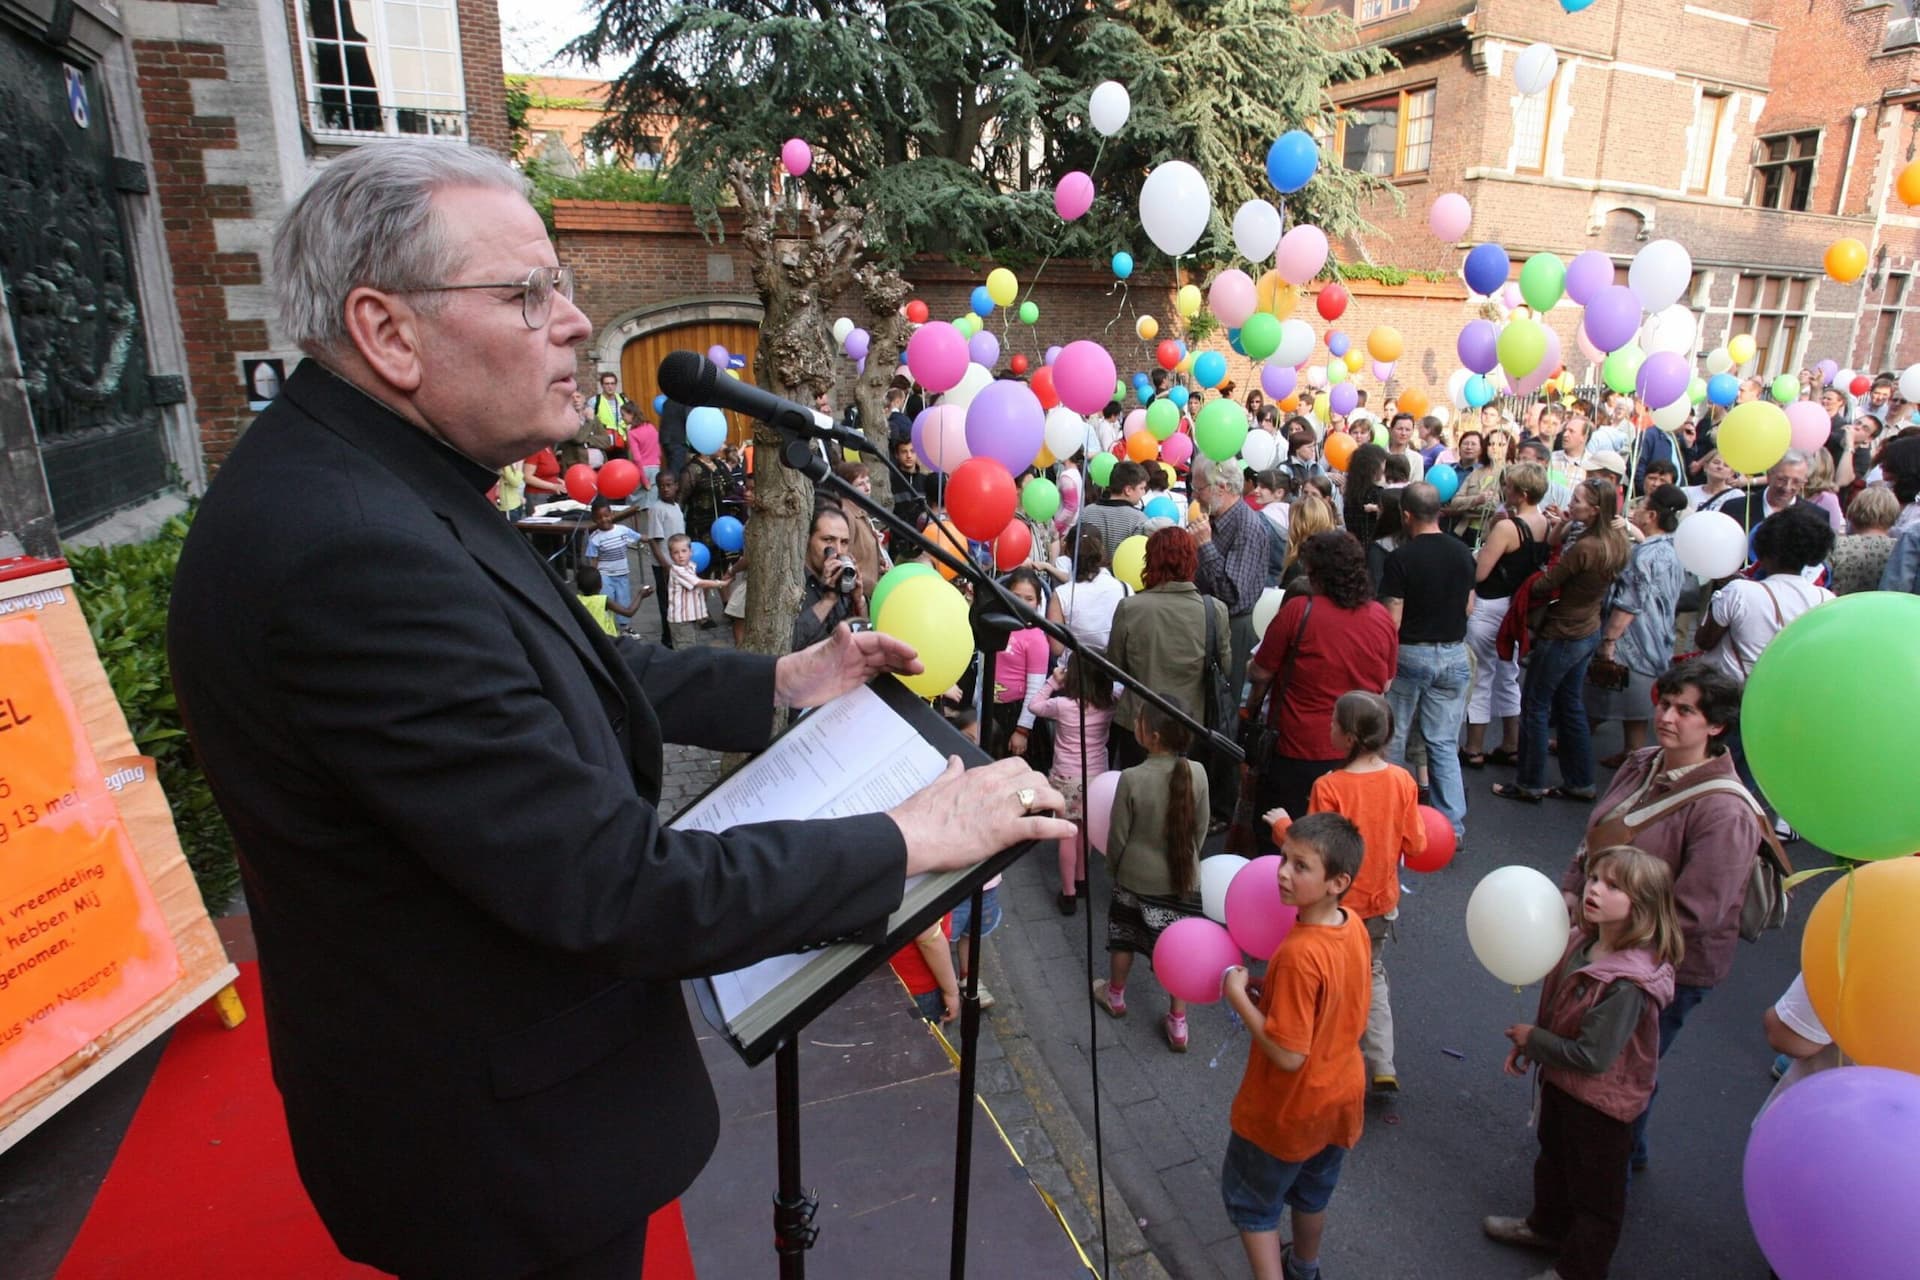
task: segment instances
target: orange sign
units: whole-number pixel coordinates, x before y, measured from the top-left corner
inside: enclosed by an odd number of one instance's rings
[[[180,961],[38,619],[27,616],[0,620],[0,1098],[5,1098],[77,1052],[167,988],[182,974]]]

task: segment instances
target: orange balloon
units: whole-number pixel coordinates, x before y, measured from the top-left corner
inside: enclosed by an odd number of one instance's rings
[[[1256,302],[1258,310],[1270,313],[1283,320],[1290,317],[1297,307],[1299,295],[1298,290],[1283,279],[1277,270],[1267,270],[1256,284]]]
[[[1907,164],[1901,171],[1897,178],[1896,189],[1901,200],[1908,205],[1920,205],[1920,159]]]
[[[1408,388],[1400,394],[1398,401],[1400,410],[1412,414],[1416,419],[1425,416],[1431,408],[1431,401],[1425,392],[1416,388]]]
[[[1366,342],[1368,352],[1374,360],[1384,363],[1390,363],[1398,360],[1403,353],[1404,343],[1401,334],[1391,326],[1377,326],[1369,332]]]
[[[1920,1072],[1920,1021],[1912,1017],[1911,976],[1920,960],[1920,933],[1913,926],[1920,903],[1920,859],[1896,858],[1861,865],[1827,888],[1807,918],[1800,955],[1807,992],[1819,1018],[1844,1053],[1858,1064]]]
[[[1366,357],[1359,347],[1349,347],[1347,354],[1342,358],[1350,373],[1358,373],[1364,365]]]
[[[1829,277],[1841,283],[1850,283],[1858,279],[1865,271],[1868,260],[1868,248],[1860,241],[1850,237],[1837,240],[1827,248],[1824,259],[1825,270]]]
[[[1351,458],[1359,445],[1347,432],[1330,432],[1323,443],[1323,454],[1328,464],[1337,470],[1345,472]]]
[[[930,523],[925,531],[929,539],[962,560],[968,557],[967,540],[946,520]],[[955,570],[936,559],[934,566],[943,578],[950,579],[955,577]]]
[[[1157,458],[1161,442],[1149,431],[1143,428],[1127,434],[1125,442],[1128,457],[1134,461],[1145,462]]]
[[[1295,413],[1300,407],[1300,396],[1293,392],[1280,401],[1278,407],[1282,413]]]

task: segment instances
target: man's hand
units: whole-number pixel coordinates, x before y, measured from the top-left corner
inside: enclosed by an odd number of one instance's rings
[[[936,780],[889,812],[907,845],[907,875],[967,868],[1004,849],[1027,840],[1072,840],[1078,831],[1073,823],[1038,811],[1065,809],[1065,799],[1039,774],[1018,758],[1009,758],[967,771],[955,756]],[[1032,813],[1022,806],[1019,793],[1027,788],[1035,792]]]
[[[1202,515],[1194,520],[1189,529],[1189,533],[1196,543],[1200,545],[1206,545],[1212,541],[1212,533],[1210,521],[1206,516]]]
[[[1517,1050],[1524,1050],[1533,1028],[1532,1024],[1515,1023],[1509,1026],[1504,1033]]]
[[[843,622],[823,641],[778,659],[775,669],[775,704],[780,707],[809,707],[821,705],[882,673],[917,674],[924,670],[913,649],[900,640],[875,631],[855,632]]]
[[[1528,1074],[1531,1064],[1520,1048],[1515,1047],[1507,1054],[1503,1067],[1505,1074],[1517,1077],[1523,1077]]]

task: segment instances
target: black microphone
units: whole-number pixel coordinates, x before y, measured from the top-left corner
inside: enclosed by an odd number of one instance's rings
[[[858,449],[872,449],[864,436],[838,427],[830,417],[804,405],[782,398],[741,379],[721,376],[719,369],[700,353],[676,350],[663,359],[657,371],[657,383],[667,399],[691,406],[708,406],[736,412],[820,439],[830,439]]]

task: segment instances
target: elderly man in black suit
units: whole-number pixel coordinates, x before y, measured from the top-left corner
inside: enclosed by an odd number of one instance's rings
[[[778,708],[817,705],[879,673],[918,666],[900,642],[846,629],[781,660],[713,650],[677,653],[608,638],[484,498],[497,468],[571,436],[577,347],[591,331],[518,173],[482,151],[395,140],[331,161],[279,227],[272,260],[284,328],[310,356],[232,453],[203,504],[180,561],[169,640],[180,707],[236,840],[259,951],[272,1060],[304,1184],[345,1255],[407,1277],[637,1277],[649,1213],[688,1186],[713,1148],[719,1123],[677,982],[815,942],[871,933],[899,903],[907,875],[971,864],[1020,840],[1071,837],[1072,825],[1037,813],[1061,798],[1017,759],[963,773],[955,760],[939,780],[889,813],[833,821],[763,824],[714,835],[668,831],[658,811],[665,740],[738,751],[766,743]]]

